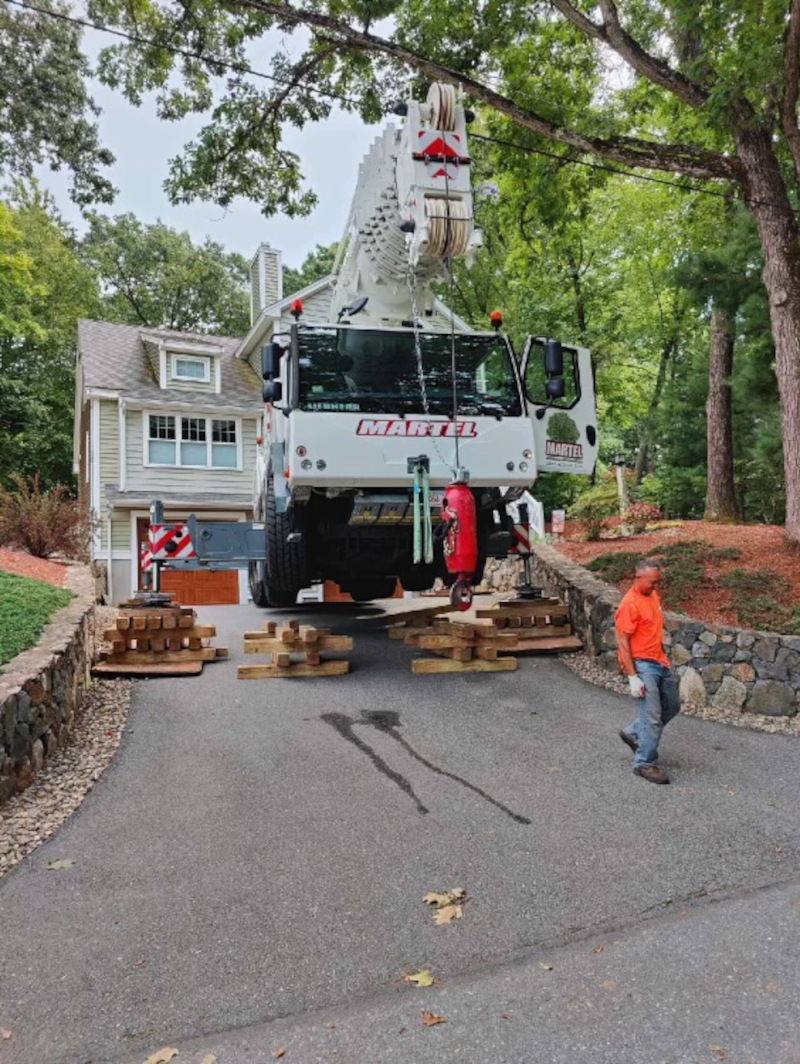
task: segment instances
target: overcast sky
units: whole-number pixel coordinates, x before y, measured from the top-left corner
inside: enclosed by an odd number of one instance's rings
[[[145,224],[159,219],[175,229],[188,230],[195,242],[202,242],[207,235],[225,246],[250,258],[262,240],[283,251],[283,263],[296,268],[317,244],[329,244],[341,238],[356,181],[358,166],[380,128],[365,126],[360,118],[335,110],[326,122],[287,132],[286,144],[300,156],[307,183],[317,194],[320,202],[308,218],[264,217],[255,203],[238,200],[226,211],[206,202],[172,207],[162,188],[168,162],[204,123],[197,116],[175,124],[159,121],[152,98],[138,108],[129,105],[122,96],[93,81],[90,92],[102,111],[99,120],[101,141],[117,158],[108,175],[119,191],[113,204],[100,206],[99,213],[112,214],[131,212]],[[78,209],[68,200],[68,175],[39,170],[41,182],[52,191],[64,216],[81,231],[85,228]],[[93,61],[100,47],[110,42],[109,36],[87,29],[84,40],[85,49]]]

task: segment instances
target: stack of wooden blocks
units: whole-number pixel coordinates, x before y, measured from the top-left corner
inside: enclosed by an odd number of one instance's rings
[[[150,607],[127,603],[122,605],[115,627],[104,631],[103,639],[110,644],[110,651],[102,653],[92,672],[98,675],[128,675],[133,676],[196,675],[202,672],[204,663],[228,658],[228,649],[209,646],[209,640],[216,635],[216,627],[198,625],[194,609],[173,604],[165,607]]]
[[[350,664],[349,660],[322,660],[321,655],[325,652],[337,652],[353,650],[352,637],[332,634],[331,629],[300,624],[298,620],[290,620],[283,625],[273,621],[265,621],[261,630],[244,632],[244,653],[249,654],[265,653],[271,656],[271,663],[238,666],[238,679],[250,679],[335,676],[349,673]]]
[[[477,619],[489,620],[496,630],[513,633],[516,641],[508,647],[515,653],[541,653],[555,651],[563,652],[583,649],[581,642],[573,633],[569,622],[569,612],[566,606],[553,597],[533,599],[517,599],[501,602],[491,607],[475,610]]]
[[[412,672],[416,674],[480,672],[503,672],[516,670],[518,661],[515,657],[499,655],[508,651],[516,641],[515,634],[502,632],[490,625],[433,617],[427,625],[420,626],[406,625],[389,631],[390,638],[402,638],[406,645],[412,645],[431,652],[435,657],[413,659]]]

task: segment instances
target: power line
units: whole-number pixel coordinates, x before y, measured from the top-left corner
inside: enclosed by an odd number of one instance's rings
[[[92,21],[58,11],[50,10],[19,0],[3,0],[7,4],[48,17],[86,28],[93,29],[135,43],[162,50],[191,59],[202,60],[226,72],[243,73],[284,86],[297,88],[301,87],[299,83],[260,71],[244,63],[237,63],[181,48],[177,46],[147,38],[137,34],[111,28]],[[319,88],[311,89],[306,87],[305,90],[311,94],[336,100],[355,106],[359,104],[357,100]]]
[[[260,71],[246,64],[234,63],[120,30],[58,11],[50,10],[19,0],[3,0],[8,4],[52,18],[108,34],[135,43],[162,50],[191,59],[202,60],[226,72],[242,73],[288,87],[301,88],[299,83]],[[680,191],[726,199],[730,198],[729,193],[692,185],[683,185],[675,181],[637,173],[582,159],[570,158],[555,153],[502,139],[474,133],[470,133],[471,139],[492,143],[528,153],[550,158],[564,164],[578,165],[644,182],[659,184]],[[361,101],[323,89],[301,86],[306,93],[358,107]],[[772,201],[757,201],[759,205],[785,206]],[[793,214],[800,215],[800,211],[792,210]]]
[[[728,199],[729,193],[708,189],[693,185],[683,185],[671,180],[636,173],[610,166],[567,156],[494,137],[470,132],[470,139],[492,143],[552,159],[564,164],[580,165],[595,170],[611,173],[641,181],[662,185],[682,191]]]

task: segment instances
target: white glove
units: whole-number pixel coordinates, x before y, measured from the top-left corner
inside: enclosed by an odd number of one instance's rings
[[[638,699],[644,697],[645,691],[645,686],[643,680],[638,675],[634,674],[627,677],[629,682],[630,692],[633,697]]]

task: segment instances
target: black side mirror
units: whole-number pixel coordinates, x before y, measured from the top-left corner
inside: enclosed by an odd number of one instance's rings
[[[562,377],[564,373],[564,362],[562,346],[560,341],[546,341],[545,348],[545,370],[548,377]]]
[[[277,342],[272,342],[262,346],[261,351],[262,376],[264,380],[270,380],[279,375],[279,365],[283,350]]]
[[[554,378],[546,380],[546,395],[549,401],[563,398],[565,394],[565,383],[563,378]]]
[[[275,404],[280,402],[282,398],[282,386],[281,382],[274,380],[265,382],[262,388],[262,396],[265,403]]]

